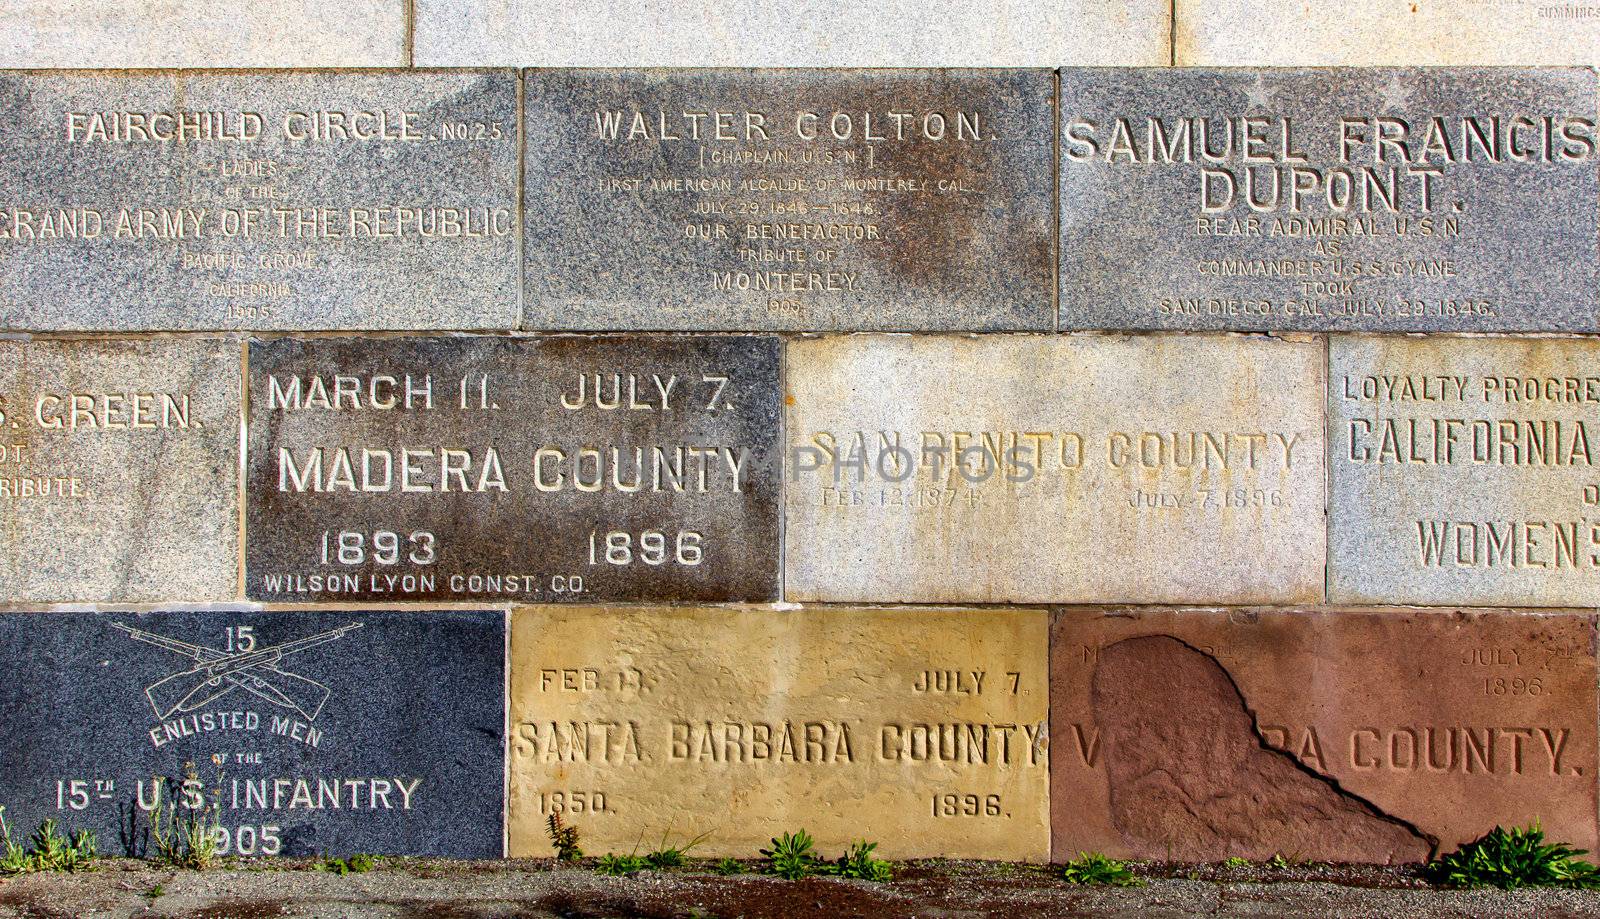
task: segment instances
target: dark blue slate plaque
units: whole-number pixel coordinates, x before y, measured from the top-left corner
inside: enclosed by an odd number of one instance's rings
[[[218,825],[219,854],[304,856],[321,852],[499,857],[503,838],[504,615],[498,611],[282,611],[197,610],[147,613],[16,613],[0,615],[0,804],[16,836],[52,816],[67,829],[93,829],[103,854],[145,855],[151,848],[150,816],[160,800],[184,817],[196,801]]]

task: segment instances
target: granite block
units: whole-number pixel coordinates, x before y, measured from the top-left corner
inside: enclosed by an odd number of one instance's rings
[[[376,854],[493,858],[502,855],[505,613],[498,611],[258,611],[204,609],[149,613],[0,613],[0,661],[10,678],[0,683],[0,794],[9,826],[23,835],[49,817],[66,829],[94,829],[102,855],[154,856],[152,823],[194,817],[217,825],[218,856]]]
[[[0,598],[7,602],[137,602],[221,600],[237,596],[239,455],[242,343],[217,339],[154,339],[105,341],[0,340],[0,546]]]
[[[1084,849],[1122,857],[1186,861],[1265,860],[1275,856],[1330,862],[1415,862],[1479,837],[1494,827],[1540,823],[1550,838],[1590,850],[1596,846],[1596,620],[1591,611],[1330,609],[1078,609],[1060,610],[1052,626],[1051,733],[1053,852],[1059,862]]]
[[[1174,63],[1181,65],[1258,66],[1471,65],[1600,65],[1600,11],[1590,4],[1531,0],[1303,0],[1291,4],[1274,0],[1178,0],[1175,9]]]
[[[405,7],[395,0],[342,0],[336,4],[312,0],[58,0],[14,0],[0,7],[0,68],[171,68],[399,67],[407,65]]]
[[[1594,416],[1600,401],[1600,342],[1584,338],[1487,338],[1335,336],[1331,339],[1328,413],[1330,429],[1329,592],[1333,602],[1435,605],[1486,604],[1529,606],[1600,605],[1600,487],[1594,475],[1600,432]]]
[[[512,612],[509,852],[513,857],[550,855],[545,820],[555,812],[581,828],[583,846],[592,853],[634,851],[703,836],[695,855],[750,857],[778,834],[804,826],[830,860],[861,838],[877,841],[884,858],[969,857],[1043,862],[1047,856],[1047,620],[1042,610],[669,608],[523,607]]]
[[[1003,0],[982,4],[951,0],[867,5],[851,0],[813,0],[779,5],[761,0],[656,2],[646,3],[611,0],[577,4],[540,0],[417,0],[415,16],[415,56],[418,66],[614,66],[620,62],[649,67],[1053,67],[1063,61],[1086,65],[1166,65],[1170,62],[1171,7],[1162,0]]]
[[[250,346],[250,441],[248,450],[246,594],[253,599],[287,601],[344,599],[549,601],[723,601],[776,599],[778,575],[778,383],[780,342],[774,337],[488,337],[254,340]]]
[[[1596,167],[1596,77],[1592,70],[1574,68],[1306,69],[1065,69],[1061,72],[1060,328],[1399,331],[1592,331],[1600,328],[1594,301],[1600,180]]]
[[[791,341],[787,357],[785,574],[787,599],[803,602],[1108,602],[1283,603],[1320,601],[1323,587],[1323,342],[1230,336],[857,336]]]
[[[537,330],[915,330],[1048,329],[1052,327],[1052,74],[1046,70],[834,71],[737,70],[532,70],[525,76],[525,327]]]
[[[517,76],[511,71],[253,73],[172,71],[0,73],[0,329],[118,331],[240,329],[511,329],[518,322]]]

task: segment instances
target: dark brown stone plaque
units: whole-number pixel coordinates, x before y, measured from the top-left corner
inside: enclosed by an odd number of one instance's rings
[[[329,339],[252,341],[250,348],[250,423],[247,498],[247,595],[258,600],[429,600],[471,598],[547,602],[594,600],[761,601],[775,599],[778,574],[778,340],[768,337],[640,337]]]

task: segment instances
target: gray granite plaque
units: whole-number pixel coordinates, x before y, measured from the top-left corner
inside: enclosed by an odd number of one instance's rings
[[[345,329],[514,328],[517,318],[517,86],[512,71],[245,73],[177,71],[162,73],[0,73],[0,330]]]
[[[250,433],[247,490],[247,595],[262,600],[487,598],[510,602],[775,600],[778,575],[778,340],[771,337],[635,337],[337,339],[256,341],[250,345]]]
[[[227,600],[238,596],[239,450],[243,344],[236,339],[160,337],[146,340],[0,340],[0,602],[186,602]]]
[[[528,70],[525,97],[525,328],[554,330],[963,330],[1048,329],[1051,323],[1052,245],[1052,74],[1043,70],[783,71]]]
[[[1595,73],[1585,69],[1375,69],[1237,70],[1224,69],[1068,69],[1061,71],[1060,328],[1519,331],[1596,329],[1597,158]]]
[[[412,611],[284,612],[189,610],[151,613],[8,613],[0,619],[0,767],[0,798],[13,833],[29,833],[44,818],[96,832],[102,855],[150,855],[153,822],[192,818],[215,827],[219,855],[409,854],[483,858],[502,855],[505,622],[502,611]]]
[[[1331,336],[1329,354],[1329,601],[1335,603],[1466,604],[1564,607],[1600,605],[1600,441],[1600,340],[1562,337],[1344,336]]]

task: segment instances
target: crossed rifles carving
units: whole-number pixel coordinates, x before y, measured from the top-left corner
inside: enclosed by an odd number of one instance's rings
[[[277,706],[296,711],[308,721],[314,721],[329,697],[331,690],[316,681],[278,667],[283,658],[315,646],[339,639],[363,625],[359,622],[353,622],[327,632],[245,652],[231,653],[166,637],[118,623],[109,623],[137,640],[152,644],[190,659],[196,665],[167,676],[146,687],[145,693],[158,718],[162,719],[199,709],[236,689],[241,689]]]

